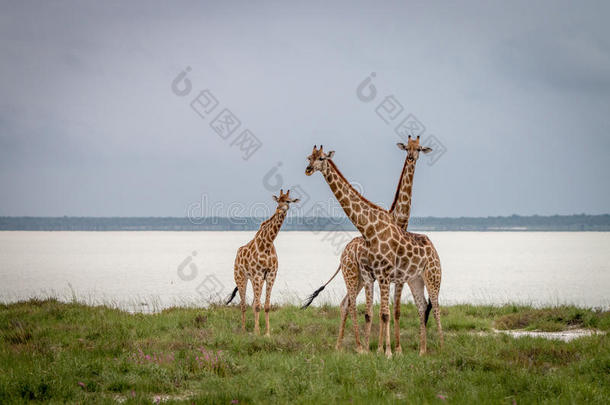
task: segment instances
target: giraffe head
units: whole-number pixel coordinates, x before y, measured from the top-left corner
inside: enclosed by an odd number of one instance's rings
[[[420,151],[426,154],[432,151],[432,149],[428,147],[420,146],[420,136],[417,136],[417,138],[413,138],[409,135],[407,144],[401,143],[397,143],[398,148],[407,151],[407,160],[410,162],[414,162],[418,159]]]
[[[278,205],[277,209],[285,212],[289,210],[289,206],[292,202],[293,204],[301,200],[299,198],[291,199],[289,195],[290,191],[289,189],[284,195],[283,190],[282,188],[280,191],[280,195],[278,196],[273,195],[273,199],[278,203]]]
[[[307,176],[311,176],[315,171],[322,171],[326,168],[328,164],[327,160],[332,158],[334,155],[334,151],[330,151],[327,153],[324,153],[322,144],[318,150],[315,144],[311,153],[306,159],[310,162],[306,168],[305,173]]]

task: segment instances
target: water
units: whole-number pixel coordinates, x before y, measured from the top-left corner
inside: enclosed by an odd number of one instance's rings
[[[54,296],[63,299],[77,298],[88,303],[106,303],[137,311],[150,311],[174,305],[202,305],[211,299],[227,296],[234,287],[233,265],[236,249],[251,239],[255,232],[0,232],[0,301],[9,302],[26,298]],[[436,246],[442,261],[443,275],[440,297],[441,304],[466,303],[524,303],[536,305],[554,305],[567,303],[591,307],[610,307],[610,232],[430,232],[429,236]],[[276,303],[297,303],[327,280],[337,268],[340,252],[337,246],[356,234],[337,233],[281,232],[275,243],[279,260],[278,275],[271,299]],[[345,293],[344,283],[340,274],[319,297],[317,302],[338,303]],[[411,301],[410,292],[405,288],[402,301]]]

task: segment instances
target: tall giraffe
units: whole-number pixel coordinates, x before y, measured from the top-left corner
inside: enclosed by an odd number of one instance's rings
[[[391,282],[402,285],[407,282],[413,295],[420,316],[420,354],[426,353],[426,333],[425,322],[426,302],[424,292],[424,285],[429,290],[431,304],[442,341],[442,330],[440,324],[440,311],[438,307],[438,289],[441,273],[440,260],[432,243],[426,236],[405,232],[395,222],[392,214],[369,201],[357,192],[340,172],[332,160],[335,151],[324,153],[322,148],[314,147],[308,159],[309,163],[304,173],[310,177],[315,171],[320,171],[349,219],[360,232],[364,240],[365,252],[362,258],[362,265],[366,270],[365,275],[369,280],[375,279],[379,282],[381,299],[380,312],[380,337],[379,346],[382,347],[385,339],[385,355],[391,357],[389,318],[389,287]],[[355,303],[359,286],[348,282],[348,306],[354,325],[355,338],[358,352],[362,352],[357,322]]]
[[[229,304],[239,290],[240,298],[242,331],[245,331],[246,296],[247,282],[251,281],[254,292],[253,306],[254,318],[254,330],[255,334],[260,334],[259,323],[260,301],[263,285],[266,281],[265,315],[266,329],[266,336],[270,336],[269,316],[271,291],[277,274],[278,263],[276,251],[273,243],[281,227],[291,203],[297,203],[299,199],[290,199],[290,189],[284,194],[282,189],[279,196],[272,196],[278,205],[274,214],[267,220],[263,222],[252,240],[238,249],[234,266],[234,278],[237,285],[226,303]]]
[[[364,286],[366,295],[365,329],[364,348],[368,351],[372,318],[372,312],[374,279],[366,277],[366,272],[362,264],[365,253],[365,240],[361,237],[356,237],[347,244],[341,256],[339,268],[327,283],[314,292],[308,299],[303,307],[310,305],[313,300],[332,280],[341,269],[346,283],[354,284],[359,292]],[[415,168],[420,152],[429,153],[432,148],[420,146],[420,137],[414,138],[409,137],[407,144],[397,143],[398,148],[407,152],[405,160],[393,202],[389,211],[399,227],[406,231],[409,223],[411,207],[412,187]],[[395,351],[401,354],[399,321],[400,317],[400,301],[404,284],[395,284],[394,312]],[[339,335],[336,346],[339,350],[343,337],[347,315],[348,297],[347,294],[341,303],[341,321]],[[425,317],[426,323],[431,306],[429,302]],[[377,350],[382,350],[380,345]]]

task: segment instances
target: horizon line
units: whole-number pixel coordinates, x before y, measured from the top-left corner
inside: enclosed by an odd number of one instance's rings
[[[530,217],[563,217],[586,216],[596,217],[605,216],[610,216],[610,213],[597,214],[577,213],[575,214],[547,214],[549,215],[533,214],[527,215],[521,214],[499,215],[475,216],[435,216],[431,215],[423,216],[411,216],[411,218],[435,218],[448,219],[477,218],[493,218]],[[102,219],[107,218],[111,219],[120,218],[161,218],[184,219],[192,218],[188,216],[107,216],[85,215],[56,215],[52,216],[36,215],[0,215],[0,218],[97,218]],[[213,218],[221,218],[225,219],[238,218],[267,218],[262,216],[201,216],[196,219]],[[346,215],[340,216],[292,216],[288,215],[287,218],[291,217],[306,218],[316,218],[349,219]]]

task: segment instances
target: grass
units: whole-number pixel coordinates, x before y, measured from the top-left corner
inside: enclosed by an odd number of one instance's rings
[[[439,350],[434,321],[429,325],[428,356],[418,357],[417,318],[413,305],[403,305],[401,322],[403,355],[389,359],[375,354],[359,355],[354,351],[352,326],[349,321],[342,353],[334,350],[339,314],[338,307],[328,306],[316,307],[303,311],[294,306],[275,307],[271,314],[272,338],[267,338],[239,332],[239,307],[214,306],[204,309],[171,308],[156,314],[132,314],[102,306],[94,307],[51,300],[33,300],[0,306],[0,403],[7,404],[31,401],[85,403],[149,403],[163,401],[170,403],[405,403],[606,403],[610,395],[610,337],[604,334],[581,338],[568,343],[527,337],[518,339],[490,332],[493,327],[555,330],[576,327],[610,330],[610,313],[567,306],[541,309],[510,305],[501,307],[460,305],[443,308],[442,321],[447,336],[444,351]],[[249,309],[247,320],[248,331],[253,329],[252,313]],[[376,350],[377,340],[374,332],[370,349]],[[378,328],[376,315],[372,332]]]
[[[539,310],[526,309],[505,315],[496,320],[495,324],[498,329],[514,329],[537,330],[554,332],[563,330],[567,327],[596,328],[606,330],[610,329],[610,318],[607,314],[600,311],[592,311],[574,307],[564,306],[562,307],[551,308]]]

